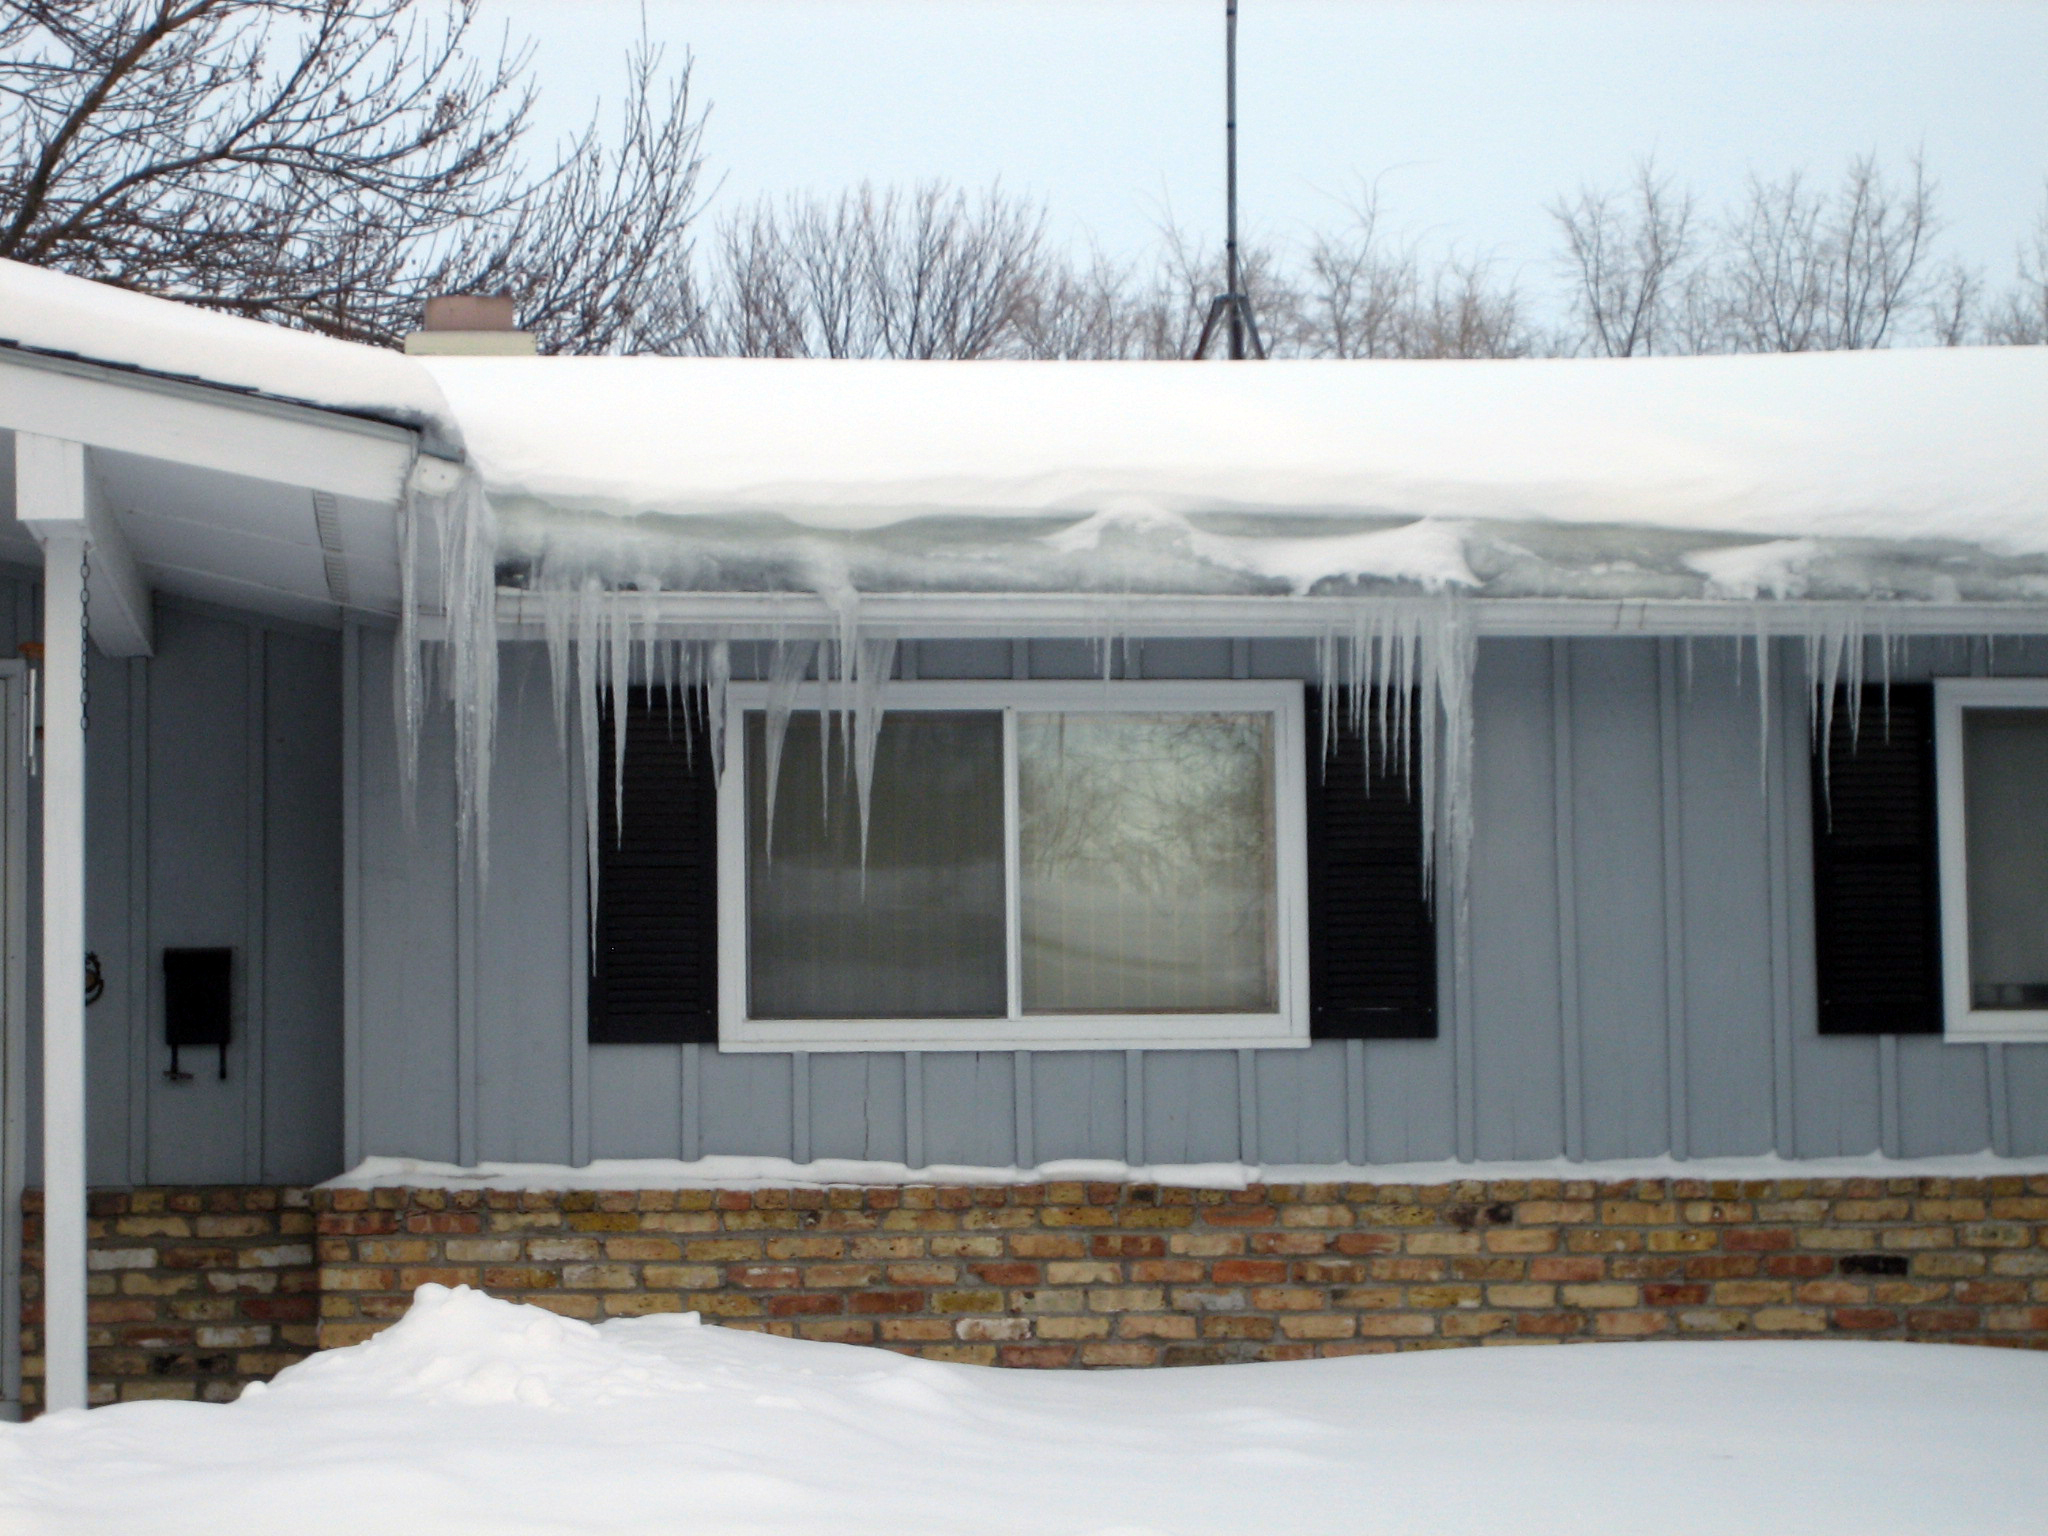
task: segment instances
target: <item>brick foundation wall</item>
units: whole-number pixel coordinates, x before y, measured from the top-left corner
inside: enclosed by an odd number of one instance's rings
[[[691,1309],[728,1326],[882,1347],[943,1359],[1020,1366],[1138,1366],[1300,1358],[1408,1348],[1599,1339],[1767,1336],[1908,1339],[2048,1348],[2048,1176],[1971,1179],[1505,1181],[1423,1186],[1334,1184],[1213,1191],[1104,1183],[1028,1186],[522,1193],[436,1190],[146,1189],[91,1197],[92,1401],[161,1397],[227,1399],[311,1350],[360,1342],[403,1314],[418,1283],[466,1284],[583,1319]],[[38,1205],[31,1196],[25,1306],[30,1405],[39,1381]]]
[[[933,1358],[1019,1366],[1141,1366],[1283,1359],[1450,1345],[1760,1335],[1916,1339],[2048,1348],[2048,1177],[1978,1179],[1560,1182],[1273,1186],[1230,1192],[1102,1183],[1018,1187],[524,1193],[398,1189],[316,1192],[323,1346],[362,1340],[401,1315],[419,1282],[461,1283],[584,1319],[690,1309],[729,1326],[901,1350]]]
[[[317,1348],[318,1272],[311,1238],[314,1222],[311,1193],[302,1187],[230,1186],[94,1191],[89,1198],[88,1306],[89,1400],[94,1404],[157,1398],[233,1401],[247,1382],[267,1378]],[[41,1403],[41,1194],[26,1194],[23,1293],[24,1409]]]

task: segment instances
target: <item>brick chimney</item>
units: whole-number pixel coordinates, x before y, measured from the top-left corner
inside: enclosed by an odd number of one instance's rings
[[[533,356],[537,350],[532,336],[517,329],[514,300],[510,295],[452,294],[428,298],[422,328],[407,335],[403,350],[412,355]]]

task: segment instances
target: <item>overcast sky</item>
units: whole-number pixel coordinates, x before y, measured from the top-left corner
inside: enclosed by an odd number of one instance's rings
[[[1553,227],[1543,208],[1562,191],[1621,180],[1645,153],[1718,206],[1739,193],[1745,174],[1805,167],[1832,179],[1852,154],[1875,151],[1895,169],[1920,149],[1941,185],[1945,251],[1985,267],[1995,286],[2010,279],[2016,243],[2042,207],[2048,144],[2048,2],[1780,0],[1743,4],[1680,0],[1427,0],[1242,0],[1240,30],[1241,182],[1247,232],[1283,240],[1338,219],[1362,182],[1378,180],[1384,209],[1398,233],[1497,257],[1535,287],[1549,281]],[[977,187],[994,180],[1047,201],[1060,236],[1128,256],[1146,247],[1166,213],[1202,234],[1221,230],[1222,0],[647,0],[648,28],[677,58],[694,56],[696,98],[712,108],[704,145],[725,206],[763,192],[939,177]],[[545,132],[564,130],[619,87],[621,57],[641,24],[639,0],[484,0],[484,22],[536,40]]]

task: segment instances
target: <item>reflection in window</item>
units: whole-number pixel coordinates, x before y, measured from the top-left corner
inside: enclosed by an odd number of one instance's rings
[[[745,715],[749,1013],[757,1019],[1002,1017],[1006,1012],[1002,716],[997,712],[891,712],[878,733],[864,861],[858,807],[842,738],[828,742],[818,714],[805,712],[790,717],[778,773],[772,856],[767,846],[765,716],[755,711]]]
[[[1276,880],[1273,717],[1268,714],[1018,713],[1022,1002],[1026,1013],[1265,1012],[1277,1007]]]
[[[1971,1001],[1976,1010],[2048,1009],[2048,710],[1969,707],[1962,711]]]

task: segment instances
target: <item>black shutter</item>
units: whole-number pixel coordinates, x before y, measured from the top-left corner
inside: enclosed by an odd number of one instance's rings
[[[1311,1031],[1312,1038],[1435,1039],[1437,963],[1433,917],[1424,881],[1418,751],[1410,750],[1408,767],[1369,750],[1365,734],[1349,727],[1342,710],[1329,754],[1324,754],[1319,695],[1312,684],[1307,701],[1307,786]],[[1411,749],[1420,739],[1410,728]],[[1411,704],[1410,727],[1418,717]]]
[[[622,837],[615,813],[613,731],[608,709],[601,722],[597,908],[589,992],[588,1037],[592,1043],[716,1043],[717,1029],[716,773],[702,728],[703,695],[677,699],[672,713],[666,695],[635,689],[628,691]]]
[[[1859,700],[1845,690],[1838,694],[1827,741],[1813,761],[1814,870],[1820,1034],[1941,1033],[1943,1024],[1933,741],[1933,688],[1927,684],[1894,684],[1889,690],[1889,708],[1879,686],[1864,687]]]

